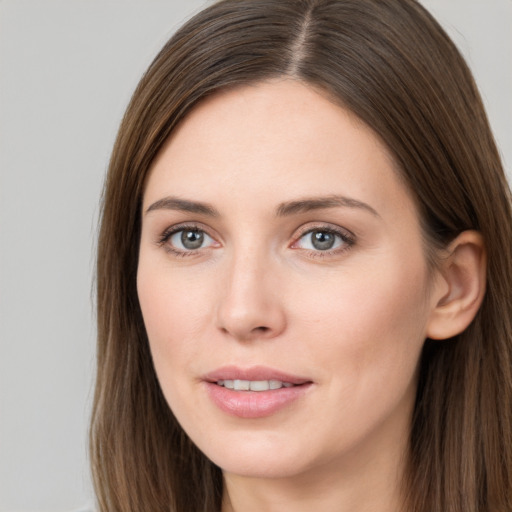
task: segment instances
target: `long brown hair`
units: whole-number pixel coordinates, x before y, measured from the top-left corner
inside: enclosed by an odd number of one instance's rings
[[[463,58],[438,24],[415,0],[222,0],[199,13],[174,35],[157,56],[138,85],[123,120],[112,155],[104,193],[97,265],[98,343],[96,389],[91,427],[91,457],[96,490],[101,512],[219,511],[222,497],[222,473],[192,443],[179,426],[162,395],[154,371],[136,292],[136,278],[143,186],[151,162],[174,128],[199,101],[219,90],[287,75],[322,90],[332,99],[354,112],[381,137],[395,158],[420,210],[427,248],[440,247],[464,230],[475,229],[483,234],[488,255],[487,290],[483,305],[470,327],[458,337],[444,341],[426,341],[420,367],[420,376],[410,439],[409,461],[404,481],[407,511],[421,512],[508,512],[512,511],[512,219],[509,190],[477,88]]]

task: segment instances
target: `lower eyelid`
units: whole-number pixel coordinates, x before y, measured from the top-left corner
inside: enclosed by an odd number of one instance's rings
[[[158,236],[156,243],[158,246],[164,248],[166,252],[173,256],[184,257],[191,257],[200,255],[205,250],[212,248],[221,247],[219,243],[207,230],[200,226],[195,224],[183,224],[181,225],[175,225],[168,228]],[[188,231],[195,231],[203,234],[205,245],[192,249],[180,246],[171,242],[172,238],[176,235]]]
[[[321,225],[309,227],[294,237],[294,242],[288,247],[307,250],[315,257],[319,257],[340,254],[348,250],[355,244],[356,238],[352,233],[347,230],[335,229],[332,226]],[[193,255],[202,250],[221,245],[208,231],[201,226],[196,224],[183,224],[169,227],[156,238],[156,244],[160,246],[166,246],[167,252],[181,256]],[[314,248],[304,248],[298,247],[300,240],[307,235],[316,232],[329,233],[339,238],[341,242],[340,246],[335,248],[322,250]],[[178,248],[174,245],[169,244],[170,239],[177,233],[188,230],[202,232],[209,239],[207,245],[194,249]]]
[[[313,247],[296,247],[304,250],[321,253],[326,255],[332,253],[340,252],[344,250],[352,245],[350,241],[346,240],[338,235],[336,234],[338,238],[333,244],[333,247],[325,249],[321,249]]]
[[[331,234],[340,238],[344,242],[348,244],[354,244],[356,237],[351,233],[347,230],[339,230],[329,226],[315,226],[310,228],[306,229],[295,236],[295,240],[292,245],[295,245],[299,240],[308,235],[314,232],[322,232]]]
[[[173,226],[167,228],[159,235],[158,239],[161,243],[165,243],[167,241],[175,234],[182,231],[196,231],[204,233],[212,238],[205,229],[197,225],[193,224],[186,224]]]

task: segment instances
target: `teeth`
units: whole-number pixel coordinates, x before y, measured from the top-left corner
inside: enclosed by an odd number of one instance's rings
[[[275,380],[254,381],[235,379],[237,380],[221,380],[217,381],[217,385],[223,386],[228,389],[231,389],[237,391],[261,391],[274,390],[279,389],[283,387],[288,388],[293,386],[293,384]]]
[[[249,387],[251,391],[265,391],[269,390],[270,385],[269,381],[251,381]]]
[[[269,389],[280,389],[283,385],[284,384],[280,381],[274,380],[270,380],[269,383]]]
[[[233,389],[237,391],[248,391],[250,388],[250,381],[244,380],[240,380],[236,379],[233,383]]]

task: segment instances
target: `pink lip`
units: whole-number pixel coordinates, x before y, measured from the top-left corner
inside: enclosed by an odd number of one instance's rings
[[[203,380],[210,382],[216,382],[220,380],[235,380],[235,379],[256,381],[269,380],[277,380],[294,384],[299,385],[311,382],[311,379],[289,374],[270,368],[262,366],[255,366],[248,368],[241,368],[233,366],[225,366],[217,369],[203,376]]]
[[[230,366],[217,369],[203,377],[207,392],[211,400],[224,412],[230,415],[248,419],[253,418],[260,418],[272,415],[291,404],[306,393],[313,383],[310,379],[288,374],[269,368],[260,366],[243,369],[238,367]],[[293,387],[264,391],[235,391],[216,384],[219,380],[235,380],[235,379],[255,381],[270,380],[276,380],[293,384]]]

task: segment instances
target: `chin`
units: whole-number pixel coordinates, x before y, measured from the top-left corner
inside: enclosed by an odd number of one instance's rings
[[[273,479],[290,478],[295,477],[304,472],[306,468],[303,468],[294,461],[290,461],[285,458],[280,458],[276,460],[267,453],[265,457],[259,457],[256,461],[254,458],[236,457],[224,457],[216,463],[224,473],[237,475],[248,478],[266,478]]]
[[[302,443],[295,443],[285,442],[281,439],[272,439],[272,435],[260,436],[242,436],[250,439],[243,440],[239,438],[234,443],[227,441],[217,442],[210,438],[209,446],[198,447],[209,459],[226,473],[255,478],[289,478],[305,472],[312,466],[312,462],[308,458]]]

